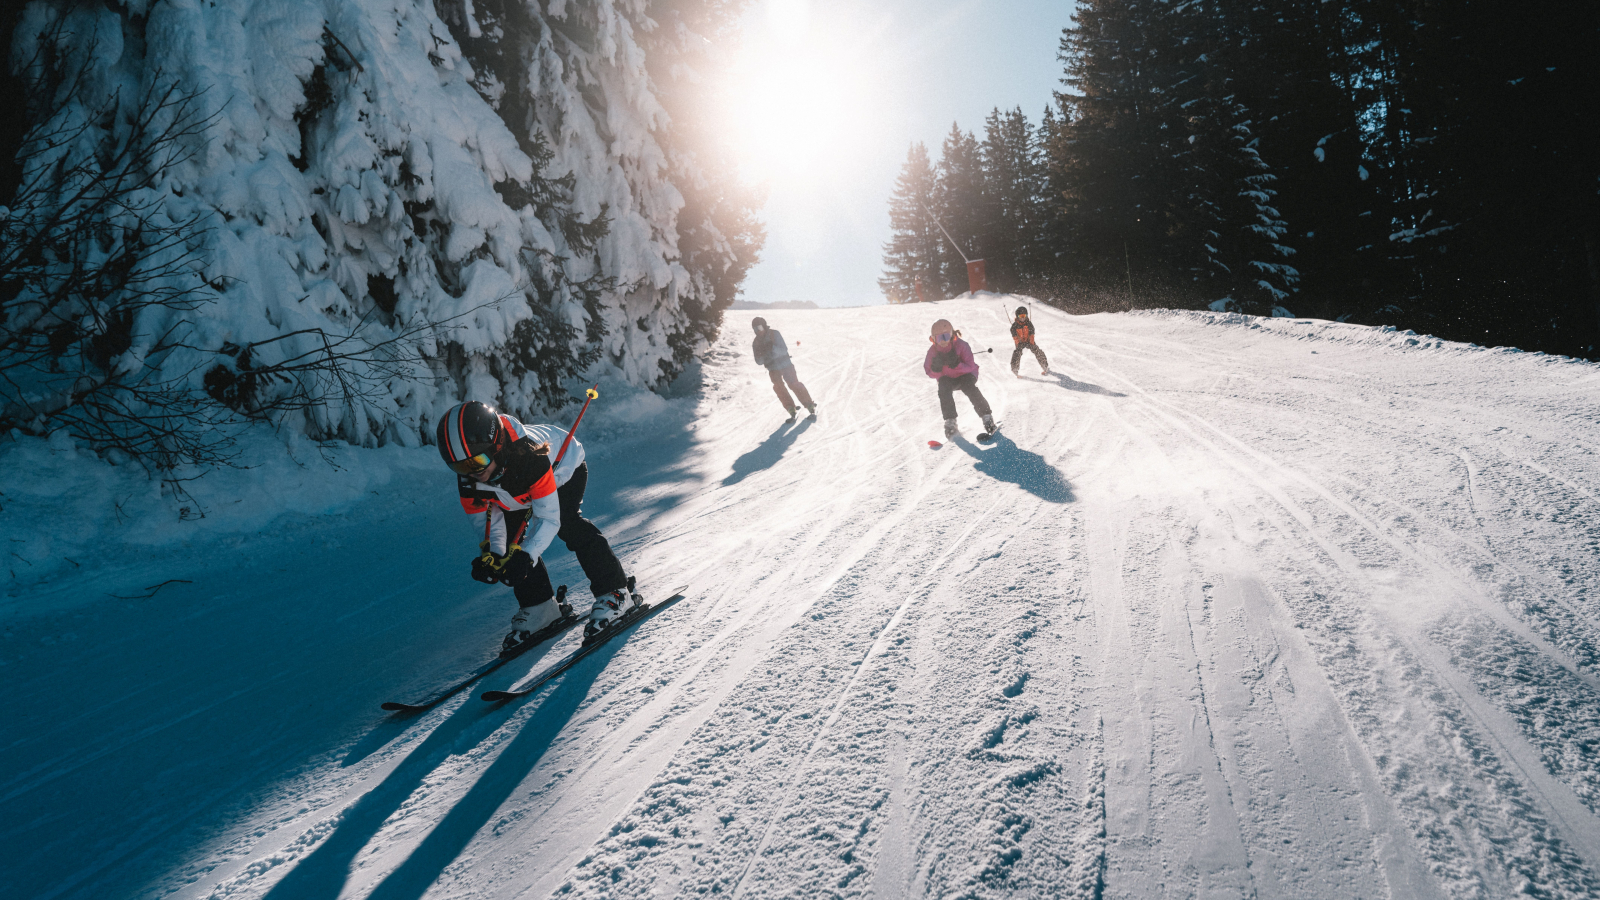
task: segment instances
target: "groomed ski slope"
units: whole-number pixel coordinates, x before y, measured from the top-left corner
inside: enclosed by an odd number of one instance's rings
[[[1073,317],[1034,307],[1053,375],[1008,374],[1010,296],[919,306],[765,313],[784,334],[822,417],[788,425],[749,354],[749,313],[732,313],[699,382],[631,427],[596,425],[588,513],[602,524],[648,593],[689,585],[689,596],[531,698],[496,706],[476,699],[482,689],[511,687],[574,646],[578,636],[526,656],[425,716],[391,719],[377,704],[415,698],[468,672],[496,648],[514,601],[465,577],[475,537],[431,448],[408,452],[389,481],[349,513],[289,521],[258,538],[170,550],[184,571],[158,573],[160,558],[124,561],[128,580],[190,579],[144,600],[76,606],[59,595],[7,620],[0,754],[0,896],[26,898],[862,897],[1594,898],[1600,891],[1600,366],[1328,322],[1163,312]],[[958,396],[966,436],[929,450],[940,429],[933,383],[919,371],[930,322],[948,316],[983,354],[981,384],[1005,426],[994,446],[973,444],[978,419]],[[556,576],[577,585],[581,576],[558,544]]]

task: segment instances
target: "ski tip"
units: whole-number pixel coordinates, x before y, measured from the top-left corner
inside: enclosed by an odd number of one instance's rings
[[[936,440],[928,440],[927,445],[932,449],[939,449],[943,446],[942,443]]]
[[[511,692],[496,690],[489,690],[479,696],[483,701],[496,702],[514,698],[517,694]]]
[[[424,711],[431,708],[431,704],[427,705],[415,705],[396,702],[382,702],[381,708],[387,711],[403,713],[416,713]]]

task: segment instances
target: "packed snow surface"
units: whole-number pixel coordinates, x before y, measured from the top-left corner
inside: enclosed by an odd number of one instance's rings
[[[0,896],[22,898],[844,897],[1034,897],[1575,898],[1600,896],[1600,447],[1596,432],[1600,366],[1330,322],[1168,312],[1073,317],[1035,308],[1050,376],[1027,357],[1013,379],[1005,327],[1018,298],[989,296],[928,306],[770,312],[822,412],[789,425],[749,352],[748,314],[730,313],[721,342],[669,399],[607,388],[583,431],[592,471],[587,507],[650,596],[688,595],[527,700],[490,705],[476,693],[525,681],[577,644],[576,634],[521,658],[428,714],[391,718],[378,703],[421,698],[492,656],[515,605],[508,591],[467,579],[476,535],[432,449],[332,450],[289,464],[189,484],[206,518],[176,516],[177,494],[150,499],[134,536],[114,529],[110,475],[67,445],[0,444],[11,585],[3,610],[0,790]],[[941,434],[934,384],[920,372],[929,324],[948,316],[980,352],[983,388],[1005,426],[994,445],[973,443],[978,419],[959,395],[963,436],[929,449]],[[549,555],[558,577],[582,591],[581,574],[559,542]],[[269,523],[226,511],[237,503],[280,511]]]

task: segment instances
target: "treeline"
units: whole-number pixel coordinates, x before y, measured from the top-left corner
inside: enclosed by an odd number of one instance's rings
[[[1528,2],[1355,0],[1341,4],[1279,0],[1083,0],[1059,44],[1065,87],[1036,126],[1019,110],[991,113],[980,138],[954,126],[935,162],[921,144],[912,147],[890,204],[892,230],[881,285],[892,300],[954,295],[968,288],[962,256],[985,259],[991,289],[1024,291],[1077,310],[1204,305],[1260,315],[1283,309],[1302,315],[1409,327],[1453,339],[1593,357],[1600,340],[1600,88],[1592,58],[1600,39],[1600,5],[1543,0]]]

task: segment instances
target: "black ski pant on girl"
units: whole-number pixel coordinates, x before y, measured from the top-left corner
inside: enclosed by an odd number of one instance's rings
[[[592,593],[597,596],[626,588],[626,576],[620,563],[602,532],[593,523],[581,517],[581,505],[587,481],[588,471],[586,462],[577,467],[569,481],[557,488],[560,513],[558,536],[576,556],[580,566],[590,582]],[[529,577],[513,588],[520,607],[533,606],[550,600],[555,594],[545,563],[540,557]]]
[[[945,420],[957,418],[956,406],[953,395],[954,391],[959,390],[970,400],[979,417],[991,415],[991,408],[976,385],[977,373],[966,373],[956,377],[938,377],[938,386],[941,411]]]

